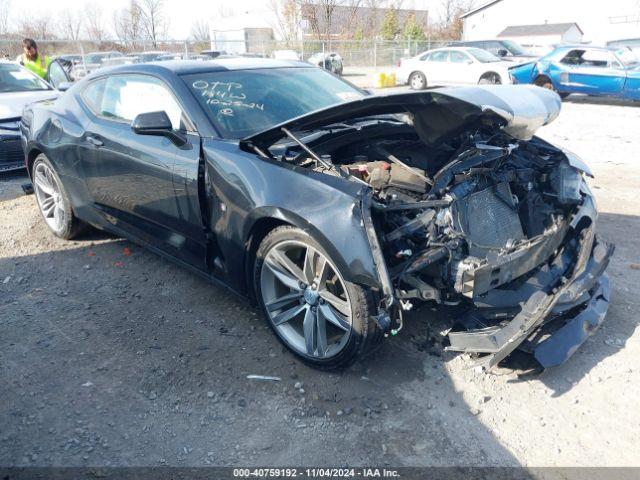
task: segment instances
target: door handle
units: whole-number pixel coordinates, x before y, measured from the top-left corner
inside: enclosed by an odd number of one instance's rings
[[[104,145],[104,143],[100,140],[98,138],[91,136],[87,136],[89,137],[86,137],[87,142],[96,147],[100,147]]]

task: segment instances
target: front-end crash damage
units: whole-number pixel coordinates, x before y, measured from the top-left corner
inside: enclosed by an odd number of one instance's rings
[[[567,359],[603,321],[609,302],[609,281],[604,272],[614,248],[596,237],[597,210],[585,178],[591,172],[577,157],[532,136],[539,127],[555,119],[561,106],[557,95],[537,87],[502,87],[447,90],[369,98],[306,116],[248,139],[243,147],[280,160],[363,184],[361,196],[363,219],[380,279],[380,307],[376,322],[387,331],[398,331],[403,313],[424,302],[459,306],[462,313],[448,331],[449,350],[478,353],[480,365],[489,370],[517,348],[531,353],[543,367],[555,366]],[[294,143],[275,143],[283,138],[294,139]]]

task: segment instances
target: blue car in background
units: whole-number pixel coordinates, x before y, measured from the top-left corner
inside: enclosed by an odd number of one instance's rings
[[[563,98],[573,93],[603,96],[613,96],[633,100],[640,100],[640,63],[630,48],[610,49],[601,47],[579,46],[561,46],[534,62],[529,63],[510,69],[510,72],[517,83],[528,83],[554,90]]]

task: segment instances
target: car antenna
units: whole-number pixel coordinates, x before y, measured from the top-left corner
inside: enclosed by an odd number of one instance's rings
[[[290,131],[286,127],[281,127],[281,131],[296,143],[312,157],[318,162],[328,169],[332,170],[337,171],[340,176],[344,178],[352,178],[368,186],[366,182],[345,172],[341,169],[337,168],[331,163],[314,152],[308,147]]]

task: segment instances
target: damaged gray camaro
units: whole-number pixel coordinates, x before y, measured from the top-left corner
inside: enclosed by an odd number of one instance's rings
[[[533,86],[488,86],[372,96],[326,71],[302,63],[271,60],[223,59],[212,62],[167,62],[125,65],[87,76],[54,101],[35,103],[25,108],[20,125],[25,161],[43,219],[54,235],[71,240],[88,224],[135,241],[258,303],[273,331],[286,348],[311,365],[326,368],[341,367],[371,351],[384,337],[401,332],[404,320],[421,318],[421,305],[430,305],[453,320],[446,324],[447,349],[473,353],[486,370],[495,366],[517,349],[529,353],[545,368],[565,361],[603,321],[609,302],[609,284],[605,271],[613,248],[596,237],[597,209],[584,177],[592,175],[587,166],[574,155],[533,136],[537,129],[557,118],[561,103],[556,93]],[[145,102],[122,103],[138,95],[144,85],[150,86]]]
[[[380,281],[374,320],[381,331],[396,333],[402,326],[403,314],[423,303],[458,306],[460,314],[449,329],[447,350],[478,353],[478,364],[488,371],[516,349],[531,353],[542,367],[552,367],[565,361],[603,321],[609,304],[609,281],[605,271],[614,247],[596,237],[597,208],[584,176],[593,176],[581,159],[534,136],[535,130],[557,118],[561,103],[557,94],[537,87],[502,86],[481,88],[446,89],[369,98],[321,111],[270,129],[241,142],[241,147],[279,161],[349,180],[362,186],[358,214],[369,241]]]

